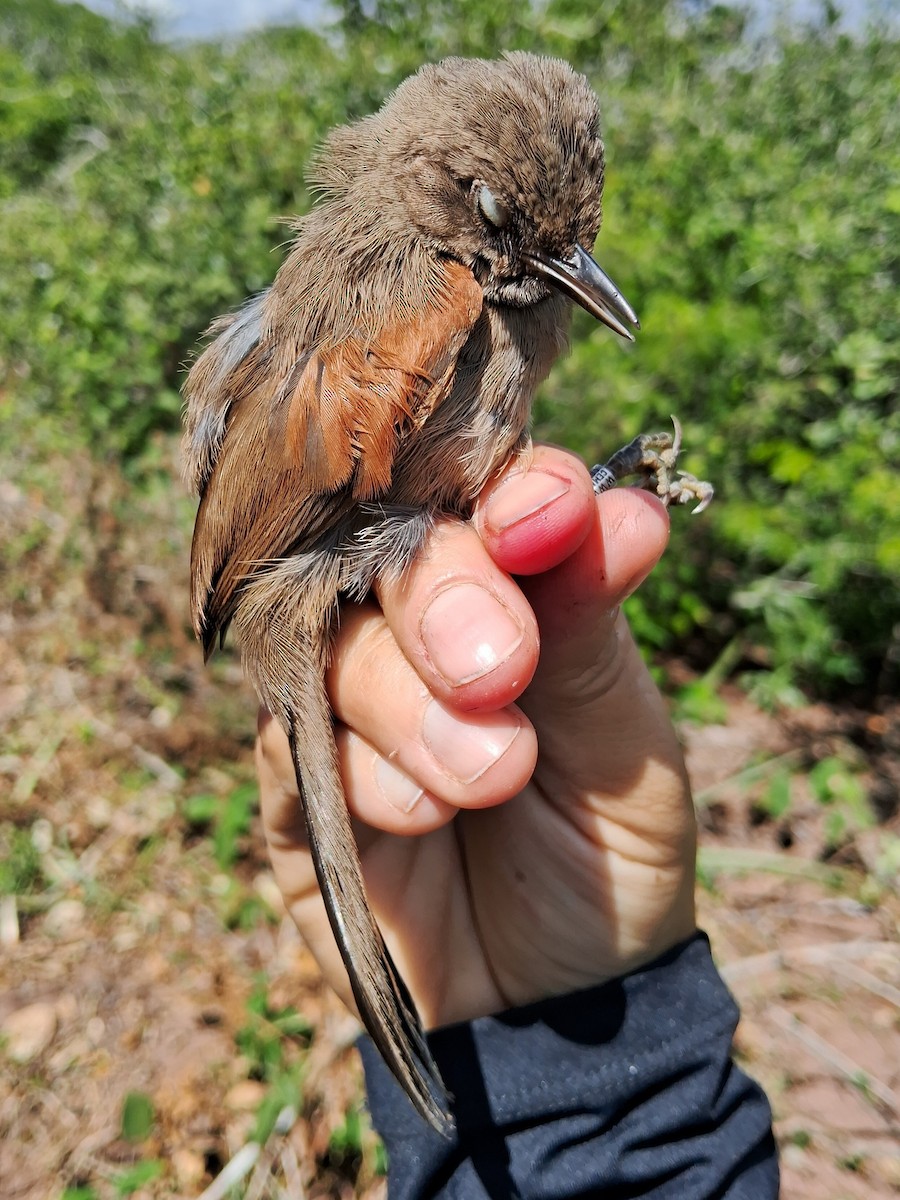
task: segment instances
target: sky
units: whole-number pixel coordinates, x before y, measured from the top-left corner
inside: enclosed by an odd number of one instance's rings
[[[268,24],[297,23],[315,23],[325,7],[323,0],[82,0],[86,7],[108,15],[122,8],[139,9],[157,17],[164,37],[191,39],[236,34]],[[750,0],[751,7],[758,9],[762,18],[786,9],[800,20],[812,17],[822,9],[818,0]],[[898,0],[838,0],[838,7],[844,11],[844,24],[850,29],[863,23],[868,11],[896,12]]]
[[[236,34],[269,24],[313,23],[323,7],[321,0],[80,0],[88,9],[108,15],[113,15],[124,8],[144,12],[157,18],[162,33],[167,37],[192,39]]]

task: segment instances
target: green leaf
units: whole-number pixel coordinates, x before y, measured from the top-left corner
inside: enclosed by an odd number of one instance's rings
[[[777,821],[784,817],[788,812],[791,806],[791,793],[792,777],[790,771],[779,771],[771,779],[766,790],[760,800],[760,805],[770,818]]]
[[[182,810],[188,823],[195,826],[205,826],[211,824],[221,807],[221,798],[215,795],[203,794],[187,798],[183,803]]]
[[[161,1160],[151,1159],[139,1162],[120,1175],[114,1178],[112,1182],[117,1194],[122,1197],[128,1196],[137,1191],[145,1185],[162,1176],[166,1166]]]
[[[142,1092],[131,1092],[126,1097],[123,1105],[121,1119],[121,1134],[126,1141],[137,1142],[145,1140],[151,1133],[155,1119],[155,1110],[151,1098]]]

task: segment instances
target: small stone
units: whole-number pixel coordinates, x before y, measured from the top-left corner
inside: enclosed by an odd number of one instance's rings
[[[18,1063],[25,1063],[35,1058],[48,1048],[55,1036],[57,1025],[57,1015],[53,1005],[45,1002],[37,1002],[15,1011],[8,1015],[0,1027],[0,1033],[6,1040],[6,1054]]]
[[[182,1148],[172,1152],[171,1163],[180,1187],[184,1189],[201,1183],[206,1173],[206,1168],[203,1155],[196,1151],[186,1148]]]
[[[70,993],[65,993],[57,999],[55,1007],[59,1021],[65,1023],[75,1021],[78,1015],[78,1002],[74,994]]]
[[[225,1143],[229,1158],[241,1151],[251,1137],[256,1121],[255,1117],[251,1112],[237,1114],[229,1121],[224,1132]]]
[[[37,818],[31,826],[31,836],[32,844],[39,854],[46,854],[53,848],[54,832],[52,824],[45,818]]]
[[[870,1020],[873,1027],[884,1030],[893,1030],[896,1020],[896,1011],[892,1006],[886,1005],[879,1005],[870,1015]]]
[[[88,1040],[92,1045],[96,1046],[100,1044],[103,1039],[106,1027],[104,1020],[97,1015],[89,1019],[85,1027],[85,1033]]]
[[[809,1156],[806,1150],[795,1144],[788,1144],[782,1148],[781,1153],[782,1164],[794,1170],[802,1171],[809,1166]]]
[[[871,1157],[868,1161],[868,1167],[870,1174],[884,1179],[893,1190],[900,1190],[900,1156],[884,1156]]]
[[[142,936],[139,930],[134,928],[125,927],[116,932],[111,941],[114,950],[118,953],[126,953],[134,948],[141,942]]]
[[[189,913],[178,909],[171,913],[170,922],[172,930],[175,934],[182,935],[190,933],[192,926],[192,920]]]
[[[109,826],[113,817],[113,808],[109,800],[102,796],[94,796],[87,801],[85,807],[85,815],[90,824],[96,829],[103,829]]]
[[[52,906],[46,916],[44,923],[44,931],[52,936],[65,937],[71,936],[81,929],[84,923],[86,910],[83,901],[73,898],[61,900]]]
[[[139,911],[144,915],[157,918],[163,915],[167,912],[170,903],[168,899],[159,893],[151,892],[145,892],[141,898],[139,904]]]
[[[254,1111],[260,1104],[265,1096],[267,1089],[263,1083],[253,1080],[244,1080],[231,1087],[224,1098],[224,1102],[227,1107],[236,1111]]]
[[[268,871],[261,871],[254,877],[253,886],[262,899],[272,910],[276,915],[281,916],[285,915],[286,910],[283,897],[272,873]]]
[[[157,729],[164,730],[169,728],[173,721],[173,715],[168,709],[163,706],[158,706],[150,712],[150,723]]]
[[[166,956],[157,950],[150,950],[145,956],[139,969],[141,979],[157,983],[166,980],[172,973],[172,967]]]
[[[12,895],[2,895],[0,899],[0,945],[8,947],[18,945],[20,938],[20,930],[16,897]]]

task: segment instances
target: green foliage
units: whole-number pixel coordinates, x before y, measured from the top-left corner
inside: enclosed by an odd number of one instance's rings
[[[0,895],[23,895],[38,890],[43,884],[40,855],[29,830],[21,829],[5,822],[0,827]]]
[[[818,762],[809,773],[809,784],[818,803],[829,810],[825,828],[826,841],[829,847],[836,847],[852,835],[873,826],[875,821],[866,789],[854,768],[838,757],[829,757]]]
[[[384,1176],[387,1172],[387,1156],[383,1143],[374,1135],[365,1109],[359,1104],[353,1104],[347,1109],[343,1123],[333,1130],[328,1141],[327,1162],[341,1172],[357,1178],[364,1169],[363,1165],[368,1159],[368,1171],[375,1176]]]
[[[274,1127],[279,1114],[285,1107],[300,1111],[304,1065],[302,1057],[298,1060],[296,1049],[305,1050],[313,1033],[309,1021],[292,1007],[275,1008],[270,1005],[265,980],[260,980],[247,1002],[247,1022],[236,1036],[237,1048],[249,1060],[251,1076],[267,1083],[269,1087],[257,1113],[253,1136],[256,1141],[265,1142]]]
[[[597,255],[636,306],[644,324],[637,347],[625,348],[579,313],[572,354],[553,374],[537,404],[537,431],[596,460],[643,428],[665,428],[672,411],[684,422],[688,468],[717,483],[719,499],[697,522],[677,514],[670,553],[630,610],[641,639],[652,648],[702,644],[710,658],[735,640],[763,679],[759,693],[778,703],[800,683],[823,692],[892,687],[891,632],[900,619],[900,491],[898,252],[900,241],[900,112],[896,104],[897,33],[873,27],[856,39],[840,33],[827,13],[801,32],[782,27],[757,46],[747,38],[740,10],[699,0],[685,7],[672,0],[550,0],[535,7],[508,0],[482,5],[470,0],[342,0],[332,30],[277,29],[224,45],[162,45],[147,22],[116,23],[54,0],[0,0],[0,385],[0,436],[89,441],[99,456],[133,462],[155,430],[177,428],[183,370],[207,321],[271,281],[286,234],[278,218],[306,210],[303,164],[328,126],[370,110],[420,62],[451,52],[490,55],[516,46],[559,54],[587,73],[602,96],[608,145],[606,215]]]
[[[883,885],[891,888],[895,891],[900,890],[900,837],[890,833],[882,832],[879,841],[879,849],[875,864],[874,876],[870,878],[873,902],[877,903]]]
[[[553,405],[542,407],[548,435],[602,458],[637,427],[662,426],[670,410],[681,416],[692,460],[685,465],[717,483],[720,498],[697,524],[675,520],[669,566],[650,585],[641,605],[670,638],[703,628],[715,643],[742,629],[763,664],[825,689],[877,678],[898,609],[896,545],[900,500],[890,482],[900,459],[900,419],[897,408],[898,355],[896,190],[900,181],[894,79],[896,41],[874,32],[859,43],[823,29],[731,55],[715,34],[716,9],[670,44],[671,57],[652,88],[636,89],[632,77],[614,97],[622,110],[612,126],[606,222],[597,251],[641,311],[644,328],[637,348],[624,350],[593,330],[557,378]],[[618,408],[614,417],[584,385],[593,376]]]
[[[775,821],[779,821],[788,814],[792,803],[791,786],[792,773],[783,769],[773,775],[757,803],[757,807],[771,819]]]
[[[365,1151],[364,1138],[368,1130],[358,1106],[353,1106],[346,1112],[344,1122],[331,1133],[328,1146],[328,1157],[331,1162],[342,1167],[357,1170]]]
[[[295,1066],[273,1072],[269,1087],[257,1111],[251,1139],[264,1144],[278,1123],[278,1117],[286,1108],[296,1113],[299,1109],[302,1100],[301,1071]]]
[[[727,719],[728,708],[725,702],[714,688],[704,676],[679,688],[675,698],[675,717],[680,721],[691,721],[697,724],[711,724],[724,723]]]
[[[237,787],[226,797],[210,794],[202,794],[188,798],[184,803],[183,812],[189,824],[199,829],[205,829],[211,826],[213,833],[213,850],[218,865],[224,870],[231,868],[240,856],[241,850],[240,841],[250,830],[253,815],[258,804],[258,787],[252,782]]]
[[[144,1186],[161,1177],[165,1170],[165,1164],[159,1159],[146,1159],[138,1162],[113,1179],[112,1184],[118,1197],[127,1197],[141,1190]]]
[[[720,653],[715,661],[703,675],[680,688],[675,697],[675,719],[693,721],[699,724],[723,723],[727,717],[727,706],[719,693],[721,685],[731,672],[740,655],[740,644],[734,638]]]
[[[36,109],[25,132],[19,103],[0,107],[0,143],[16,148],[5,160],[0,195],[8,194],[0,236],[0,300],[6,313],[0,355],[13,377],[26,376],[24,392],[39,411],[90,438],[102,452],[138,453],[152,429],[177,425],[181,369],[210,316],[268,283],[275,266],[271,250],[285,238],[277,219],[305,206],[300,166],[322,127],[341,116],[319,98],[320,73],[331,57],[322,40],[300,30],[284,36],[277,64],[262,37],[230,51],[200,46],[181,53],[153,41],[148,26],[123,27],[49,0],[35,6],[2,0],[0,26],[17,46],[18,92],[32,91]],[[52,126],[52,141],[40,131]]]
[[[785,763],[770,772],[763,788],[756,793],[752,808],[760,815],[774,822],[791,819],[798,789],[808,790],[814,802],[824,810],[823,842],[825,852],[833,851],[860,832],[872,828],[875,823],[875,817],[864,782],[860,777],[859,764],[837,756],[830,756],[817,762],[810,768],[804,765],[794,766]],[[746,773],[746,783],[752,785],[758,772],[753,768]]]
[[[312,1028],[307,1019],[290,1006],[279,1009],[270,1006],[265,981],[260,980],[247,1002],[248,1022],[237,1036],[239,1049],[248,1057],[261,1078],[266,1077],[272,1067],[278,1067],[282,1061],[282,1038],[295,1038],[305,1042],[311,1036]]]
[[[137,1092],[132,1092],[127,1095],[123,1104],[121,1119],[121,1135],[126,1141],[137,1142],[145,1140],[152,1131],[155,1120],[155,1110],[152,1100],[145,1093]]]

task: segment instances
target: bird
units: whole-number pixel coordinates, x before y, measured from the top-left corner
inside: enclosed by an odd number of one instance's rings
[[[400,575],[414,561],[438,515],[466,519],[485,483],[517,455],[529,455],[532,395],[564,348],[574,301],[626,340],[640,326],[634,311],[591,254],[600,227],[605,160],[597,98],[586,78],[561,60],[513,51],[495,60],[449,58],[424,66],[398,86],[376,113],[331,131],[312,161],[308,179],[320,196],[308,213],[295,221],[290,248],[270,287],[209,327],[210,341],[191,367],[185,386],[184,474],[200,498],[191,551],[191,619],[207,658],[232,625],[237,633],[246,675],[289,739],[317,878],[363,1025],[418,1112],[439,1131],[452,1127],[450,1104],[408,990],[395,967],[369,907],[337,762],[332,717],[324,681],[342,600],[363,598],[379,578]],[[637,438],[612,474],[595,478],[599,491],[644,456],[648,445]]]

